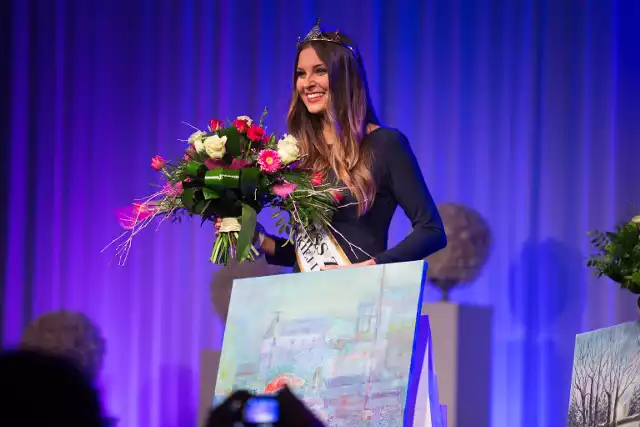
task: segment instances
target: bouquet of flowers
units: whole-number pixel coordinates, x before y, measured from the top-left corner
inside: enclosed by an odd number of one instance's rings
[[[597,249],[596,253],[589,258],[587,265],[595,270],[597,277],[605,276],[618,283],[624,288],[635,294],[640,294],[640,216],[635,216],[630,222],[617,226],[614,232],[605,232],[595,231],[588,234],[592,237],[592,245]],[[640,309],[640,297],[637,305]]]
[[[210,120],[207,132],[198,129],[187,138],[188,146],[182,158],[171,162],[158,155],[151,160],[151,167],[161,173],[164,184],[159,191],[128,207],[116,211],[120,225],[126,230],[108,245],[118,242],[117,251],[120,266],[125,263],[135,235],[159,216],[164,220],[179,221],[184,214],[201,216],[202,223],[221,217],[222,223],[210,257],[212,263],[227,265],[232,257],[239,261],[254,260],[258,252],[252,244],[258,214],[264,207],[271,206],[279,209],[272,217],[279,217],[283,211],[289,214],[287,219],[283,216],[278,219],[279,232],[288,235],[291,244],[296,227],[304,230],[315,224],[328,227],[341,191],[324,182],[321,175],[299,168],[300,152],[297,140],[288,134],[277,140],[274,134],[268,136],[263,125],[266,108],[257,126],[249,116],[241,116],[226,125],[220,120]]]

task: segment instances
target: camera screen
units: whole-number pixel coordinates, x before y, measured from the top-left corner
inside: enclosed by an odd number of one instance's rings
[[[244,421],[250,423],[256,424],[265,423],[277,423],[279,416],[279,405],[277,400],[272,397],[255,397],[248,400],[244,409]]]

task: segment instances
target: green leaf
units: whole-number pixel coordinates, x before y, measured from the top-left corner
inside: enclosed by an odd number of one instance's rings
[[[272,214],[271,218],[274,219],[278,217],[279,215],[280,217],[281,211],[278,211],[276,212],[273,214]]]
[[[220,198],[220,194],[217,192],[209,188],[205,187],[202,189],[204,197],[205,200],[216,199]]]
[[[212,189],[215,191],[222,192],[227,189],[232,188],[238,188],[240,183],[240,170],[235,170],[219,168],[212,170],[208,170],[204,175],[204,185],[208,188]]]
[[[207,169],[205,165],[199,162],[193,161],[189,161],[184,168],[185,172],[188,176],[195,177],[199,177],[203,175],[206,170]]]
[[[242,155],[240,135],[237,130],[236,126],[231,126],[219,132],[223,136],[227,136],[226,147],[227,153],[231,155],[234,159]]]
[[[194,188],[185,188],[181,196],[181,199],[186,208],[191,212],[195,203],[195,193],[196,189]]]
[[[267,107],[265,107],[262,114],[260,118],[259,125],[260,127],[264,127],[264,120],[267,114],[268,114],[268,110]]]
[[[634,284],[639,285],[640,285],[640,271],[636,271],[631,275],[630,279]]]
[[[243,261],[248,256],[255,231],[257,219],[257,212],[250,206],[243,203],[242,207],[241,228],[236,245],[236,257],[239,262]]]
[[[257,168],[243,168],[240,172],[240,188],[242,192],[245,196],[252,196],[259,184],[260,176],[260,170]]]

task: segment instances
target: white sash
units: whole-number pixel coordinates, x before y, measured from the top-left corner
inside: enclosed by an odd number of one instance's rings
[[[296,229],[295,244],[297,262],[301,272],[305,272],[320,271],[322,267],[333,265],[349,265],[351,263],[331,232],[316,224],[312,229],[305,230],[300,228]]]

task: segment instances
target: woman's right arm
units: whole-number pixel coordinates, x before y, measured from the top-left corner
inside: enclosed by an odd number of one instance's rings
[[[264,252],[267,263],[287,267],[293,267],[296,262],[296,257],[294,245],[290,243],[285,245],[287,239],[271,236],[265,234],[264,239],[259,249]]]

